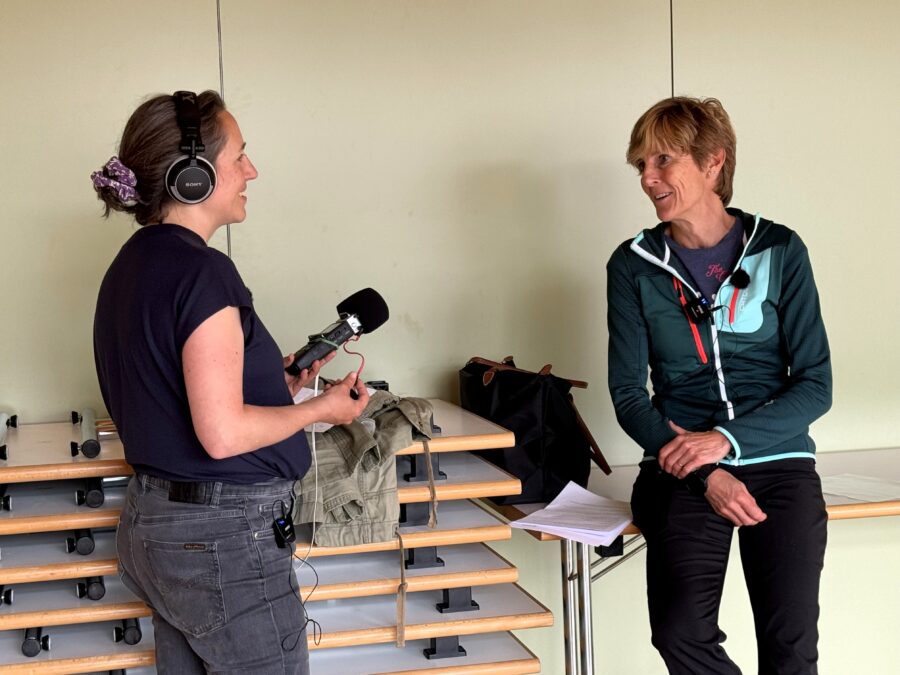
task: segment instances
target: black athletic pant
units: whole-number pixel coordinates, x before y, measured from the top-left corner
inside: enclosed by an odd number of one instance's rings
[[[763,523],[738,529],[742,565],[754,615],[760,675],[817,674],[818,592],[826,542],[826,515],[820,480],[811,459],[785,459],[747,466],[724,468],[744,483],[768,517]],[[705,497],[690,494],[682,482],[661,471],[655,462],[644,462],[631,494],[634,520],[647,540],[647,591],[653,645],[660,651],[671,674],[728,675],[741,673],[720,644],[727,638],[718,625],[718,613],[734,525],[714,512]]]

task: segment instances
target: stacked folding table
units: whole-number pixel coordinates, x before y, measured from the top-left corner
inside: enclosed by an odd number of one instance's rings
[[[321,635],[308,634],[312,672],[323,674],[430,672],[439,673],[539,673],[539,660],[508,631],[552,625],[552,613],[519,587],[517,569],[490,549],[485,543],[510,538],[509,526],[471,500],[520,492],[519,481],[467,451],[512,446],[512,434],[455,406],[435,400],[435,423],[442,431],[429,443],[438,508],[435,528],[426,524],[431,493],[428,483],[415,479],[424,473],[424,445],[418,442],[398,453],[397,468],[403,550],[398,540],[342,547],[311,547],[306,565],[299,558],[294,566],[309,616],[321,626]],[[70,673],[125,669],[130,673],[155,672],[150,610],[122,585],[116,573],[115,528],[131,468],[125,463],[120,440],[100,438],[99,454],[91,457],[79,451],[84,442],[78,416],[71,422],[8,426],[4,441],[6,459],[0,459],[0,660],[0,672]],[[398,647],[397,591],[401,582],[401,564],[406,582],[404,647]],[[307,557],[308,545],[298,541],[297,557]]]

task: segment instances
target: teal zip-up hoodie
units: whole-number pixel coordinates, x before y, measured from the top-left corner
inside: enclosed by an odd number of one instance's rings
[[[714,318],[694,325],[682,309],[682,294],[687,302],[699,294],[690,284],[690,277],[666,243],[663,234],[668,224],[663,222],[619,246],[608,261],[609,388],[620,426],[644,449],[644,460],[656,457],[660,449],[676,436],[666,421],[670,420],[690,431],[718,430],[728,438],[734,448],[721,463],[743,465],[790,457],[814,457],[815,445],[807,432],[810,424],[830,409],[832,385],[830,353],[807,249],[797,234],[784,226],[728,208],[744,231],[744,249],[735,266],[747,272],[751,282],[743,289],[734,286],[729,275],[711,302]],[[648,366],[653,390],[652,399],[646,390]]]

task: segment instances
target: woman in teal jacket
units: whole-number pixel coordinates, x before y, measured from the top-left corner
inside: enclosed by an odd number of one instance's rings
[[[729,207],[735,164],[735,134],[720,101],[677,97],[658,102],[636,122],[626,158],[640,173],[642,189],[653,203],[660,223],[619,246],[608,262],[609,387],[620,425],[643,449],[641,469],[632,494],[633,517],[648,543],[647,577],[652,639],[671,673],[741,673],[720,645],[726,639],[716,622],[733,529],[739,527],[741,560],[754,614],[760,673],[816,673],[818,590],[826,539],[826,514],[808,426],[831,407],[830,354],[807,250],[797,234],[783,226]],[[648,366],[653,394],[646,391]]]

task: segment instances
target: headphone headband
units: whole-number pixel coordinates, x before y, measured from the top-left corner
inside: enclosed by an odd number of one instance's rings
[[[176,91],[173,95],[176,111],[177,122],[182,132],[182,137],[180,147],[181,151],[190,154],[192,158],[199,152],[203,152],[205,148],[201,136],[201,116],[195,93],[188,91]]]

